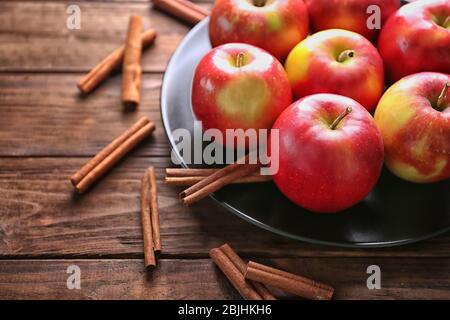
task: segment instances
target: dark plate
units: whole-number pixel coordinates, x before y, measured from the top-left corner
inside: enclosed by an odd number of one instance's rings
[[[314,214],[295,205],[285,198],[271,182],[248,185],[234,185],[224,188],[211,196],[220,204],[243,219],[272,232],[294,239],[315,243],[351,247],[377,247],[398,245],[418,241],[450,230],[450,180],[435,184],[424,185],[409,183],[398,179],[385,169],[376,187],[361,203],[343,212],[336,214]],[[200,59],[211,49],[207,31],[208,18],[194,27],[181,43],[172,57],[164,77],[161,94],[161,112],[164,126],[172,148],[176,145],[172,134],[175,129],[181,128],[188,129],[192,134],[194,118],[191,105],[191,83],[195,68]],[[182,158],[176,149],[176,157]]]

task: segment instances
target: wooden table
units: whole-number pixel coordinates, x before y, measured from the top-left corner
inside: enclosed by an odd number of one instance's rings
[[[289,240],[252,226],[208,199],[189,209],[182,206],[177,197],[178,189],[162,184],[163,168],[170,166],[169,147],[161,123],[159,109],[159,93],[164,70],[170,56],[189,30],[188,26],[152,8],[147,0],[75,1],[81,7],[81,30],[66,29],[66,7],[72,2],[54,1],[1,1],[0,6],[0,299],[111,299],[121,298],[142,299],[227,299],[240,297],[209,259],[208,250],[227,241],[243,256],[323,281],[335,286],[337,299],[450,298],[450,235],[445,235],[416,244],[389,249],[346,249],[312,245]],[[123,43],[130,14],[141,14],[147,27],[156,26],[159,35],[156,44],[143,54],[143,97],[141,105],[136,112],[124,112],[120,100],[120,75],[112,76],[92,94],[84,98],[80,97],[75,85],[78,79],[108,53]],[[67,178],[113,138],[126,129],[142,115],[146,115],[155,121],[157,128],[154,137],[144,142],[83,196],[75,196]],[[163,248],[156,270],[144,271],[139,198],[140,179],[149,164],[157,167]],[[366,285],[368,265],[379,265],[382,272],[382,290],[369,290]],[[69,265],[78,265],[81,270],[81,290],[68,290],[66,284]]]

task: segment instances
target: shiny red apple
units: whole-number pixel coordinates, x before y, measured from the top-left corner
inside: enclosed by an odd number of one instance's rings
[[[384,142],[386,154],[386,165],[393,173],[402,178],[413,182],[430,183],[450,178],[450,94],[449,90],[450,82],[450,75],[441,73],[429,72],[424,72],[402,78],[388,89],[380,100],[375,113],[375,120],[381,132]]]
[[[388,78],[392,83],[407,75],[424,71],[435,71],[439,72],[450,73],[450,0],[420,0],[406,5],[401,8],[388,19],[380,34],[378,45],[379,50],[385,64]]]
[[[383,142],[379,131],[371,115],[359,103],[347,97],[331,94],[316,94],[304,98],[294,103],[279,116],[272,129],[278,129],[279,139],[279,170],[273,177],[274,182],[285,196],[298,205],[315,212],[336,212],[352,206],[359,202],[371,191],[378,179],[383,163]],[[273,151],[273,142],[270,147]]]
[[[372,23],[372,17],[375,13],[372,9],[375,4],[379,9],[380,24],[383,25],[389,16],[397,10],[400,6],[400,0],[348,0],[344,1],[340,0],[305,0],[308,10],[313,30],[318,31],[329,29],[344,29],[358,33],[370,40],[374,42],[380,30],[376,28],[369,28],[367,23],[369,18]],[[370,27],[372,27],[370,22]]]
[[[242,42],[254,45],[265,49],[281,61],[284,61],[289,52],[296,44],[307,36],[309,27],[309,21],[306,7],[302,0],[216,0],[210,16],[209,27],[209,35],[211,43],[214,47],[223,44],[233,42]]]
[[[313,34],[298,44],[291,52],[285,62],[285,66],[294,94],[298,98],[317,93],[333,93],[351,97],[360,103],[371,113],[374,109],[383,92],[384,82],[383,62],[376,48],[364,37],[354,32],[338,29],[330,29]]]
[[[202,58],[195,71],[192,88],[192,107],[196,116],[202,123],[204,129],[219,129],[225,137],[226,129],[270,129],[277,117],[292,101],[292,93],[286,73],[278,60],[264,50],[251,45],[240,43],[231,43],[214,48]]]

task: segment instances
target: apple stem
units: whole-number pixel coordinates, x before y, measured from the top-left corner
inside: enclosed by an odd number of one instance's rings
[[[337,59],[337,61],[341,63],[348,59],[349,58],[353,58],[355,53],[355,51],[353,50],[343,50],[339,55]]]
[[[267,1],[268,0],[253,0],[253,4],[258,7],[262,7],[265,6],[265,5]]]
[[[347,116],[348,114],[352,112],[352,108],[351,107],[347,107],[332,123],[330,126],[330,129],[334,130],[343,118]]]
[[[448,28],[450,25],[450,16],[447,16],[447,17],[444,22],[443,25],[444,28]]]
[[[437,101],[437,105],[438,109],[440,109],[444,106],[442,106],[443,102],[446,97],[448,90],[450,86],[450,82],[447,82],[444,86],[439,96]]]
[[[236,67],[240,68],[241,67],[243,66],[244,54],[243,52],[239,52],[236,58]]]

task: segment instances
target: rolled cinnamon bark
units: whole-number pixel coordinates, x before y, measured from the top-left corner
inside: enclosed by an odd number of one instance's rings
[[[206,168],[195,169],[189,168],[166,168],[165,172],[167,177],[193,177],[195,176],[204,177],[216,172],[220,169]]]
[[[161,251],[162,247],[161,245],[160,232],[160,223],[158,203],[157,194],[157,188],[155,171],[153,165],[147,169],[147,174],[149,178],[150,198],[149,204],[150,208],[151,221],[153,236],[153,247],[155,251]]]
[[[210,11],[188,0],[173,0],[179,2],[185,6],[196,11],[200,13],[205,17],[209,15],[210,15]]]
[[[165,183],[169,185],[176,186],[191,186],[201,181],[205,176],[190,176],[186,177],[165,177]],[[256,183],[272,181],[272,177],[268,176],[256,175],[253,174],[248,176],[240,178],[236,180],[231,182],[231,184],[241,184]]]
[[[154,251],[153,229],[152,227],[150,207],[150,181],[150,176],[147,170],[141,182],[141,220],[143,236],[144,256],[144,261],[145,267],[152,267],[156,266],[156,261]]]
[[[142,77],[141,60],[142,42],[141,38],[142,28],[142,22],[140,16],[131,16],[130,18],[124,55],[122,82],[122,101],[125,107],[135,107],[139,105],[141,93],[141,75]]]
[[[191,3],[192,4],[186,4],[187,1],[167,0],[153,0],[153,4],[158,8],[182,20],[191,24],[196,24],[204,18],[206,17],[205,13],[207,12],[203,9],[197,9],[195,4]]]

